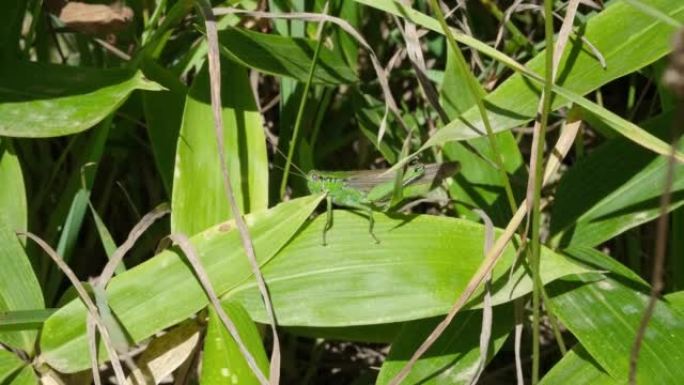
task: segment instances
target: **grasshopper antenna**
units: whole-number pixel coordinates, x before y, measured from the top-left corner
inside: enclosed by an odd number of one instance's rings
[[[305,172],[295,164],[292,162],[291,164],[297,172],[298,171],[301,175],[298,175],[305,178],[306,178],[307,173]],[[287,157],[281,150],[280,151],[276,145],[273,145],[273,149],[274,149],[276,153],[283,157],[285,159],[287,159]],[[279,167],[274,164],[273,166],[284,171],[284,168],[280,167]]]
[[[295,166],[295,171],[294,169],[293,175],[306,179],[307,177],[299,168]],[[284,171],[284,168],[280,166],[273,164],[272,163],[272,167],[276,168],[282,171]]]

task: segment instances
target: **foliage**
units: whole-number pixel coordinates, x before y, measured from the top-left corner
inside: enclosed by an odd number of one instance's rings
[[[88,12],[74,16],[59,1],[9,0],[0,19],[0,385],[46,382],[91,383],[93,360],[108,364],[134,351],[137,368],[125,374],[145,383],[159,383],[171,374],[177,383],[263,383],[253,371],[278,370],[277,360],[267,360],[276,340],[267,329],[269,317],[244,245],[247,230],[272,300],[281,342],[281,384],[389,384],[479,274],[490,247],[488,237],[509,237],[486,285],[479,285],[440,337],[415,364],[405,384],[510,383],[515,375],[515,332],[522,330],[523,377],[536,383],[539,355],[529,337],[543,332],[541,384],[627,383],[633,375],[639,384],[684,384],[684,239],[679,236],[684,228],[684,146],[675,136],[684,106],[661,79],[669,69],[673,35],[684,22],[684,2],[668,0],[610,0],[601,6],[583,1],[558,66],[552,102],[540,112],[547,63],[543,14],[537,5],[514,10],[512,1],[471,1],[446,18],[451,30],[443,28],[429,1],[213,1],[217,15],[223,126],[217,142],[211,92],[217,84],[207,59],[207,26],[200,1],[132,0],[116,5],[77,3],[104,13]],[[364,214],[344,207],[334,209],[326,246],[320,242],[328,217],[316,214],[326,195],[308,194],[303,174],[311,170],[399,169],[416,158],[425,163],[458,161],[461,170],[419,200],[402,199],[396,190],[386,212],[374,212],[374,241]],[[540,113],[551,116],[544,140],[546,162],[559,155],[552,143],[570,138],[575,144],[543,189],[543,221],[514,222],[515,214],[534,191],[526,191],[534,152],[531,126]],[[91,352],[91,312],[43,250],[26,237],[26,232],[37,234],[56,250],[88,290],[121,357],[108,356],[103,334]],[[664,290],[651,295],[650,280],[660,250],[668,256]],[[140,218],[162,202],[170,203],[171,216],[151,225]],[[531,230],[543,234],[539,271],[529,257]],[[198,258],[222,306],[212,305],[200,273],[191,267],[192,258]],[[242,228],[226,197],[223,165],[246,228]],[[187,234],[196,256],[170,243],[168,234]],[[101,283],[104,265],[125,255],[110,282]],[[536,318],[531,293],[542,295],[544,318]],[[548,0],[561,15],[573,8],[572,2]],[[644,334],[637,336],[645,311],[652,316]],[[227,331],[223,314],[231,320],[240,341]],[[576,138],[568,134],[580,119],[583,125]],[[289,185],[284,197],[278,188],[285,177]],[[654,222],[664,214],[670,230]],[[288,177],[282,171],[288,161],[294,164]],[[642,344],[638,358],[633,351],[636,340]],[[100,365],[93,373],[112,374]]]

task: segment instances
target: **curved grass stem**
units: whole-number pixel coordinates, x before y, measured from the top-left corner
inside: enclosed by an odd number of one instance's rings
[[[321,24],[318,35],[318,40],[305,86],[301,98],[291,138],[288,146],[288,150],[279,193],[281,200],[283,199],[285,195],[290,168],[292,164],[292,160],[302,121],[307,99],[317,64],[318,59],[323,42],[323,38],[326,25],[325,20]]]

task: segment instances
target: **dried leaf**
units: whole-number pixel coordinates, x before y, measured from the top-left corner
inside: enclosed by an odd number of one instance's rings
[[[98,4],[90,4],[78,2],[69,2],[59,11],[59,18],[67,27],[86,34],[95,35],[103,35],[120,31],[128,25],[132,19],[134,14],[131,8],[115,3],[110,5]]]

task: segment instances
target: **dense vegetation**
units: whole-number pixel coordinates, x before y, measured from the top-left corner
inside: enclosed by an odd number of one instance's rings
[[[118,3],[47,0],[7,0],[0,15],[0,384],[178,383],[225,384],[507,384],[684,384],[684,170],[679,133],[684,116],[684,34],[675,39],[684,22],[684,2],[678,0],[540,1],[244,0],[128,0]],[[343,202],[334,191],[310,194],[307,185],[339,182],[361,197]],[[430,178],[435,162],[459,171]],[[344,174],[309,174],[309,170],[354,170]],[[329,196],[337,204],[333,213],[325,212]],[[419,182],[432,185],[414,195]],[[375,222],[369,235],[369,205]]]

